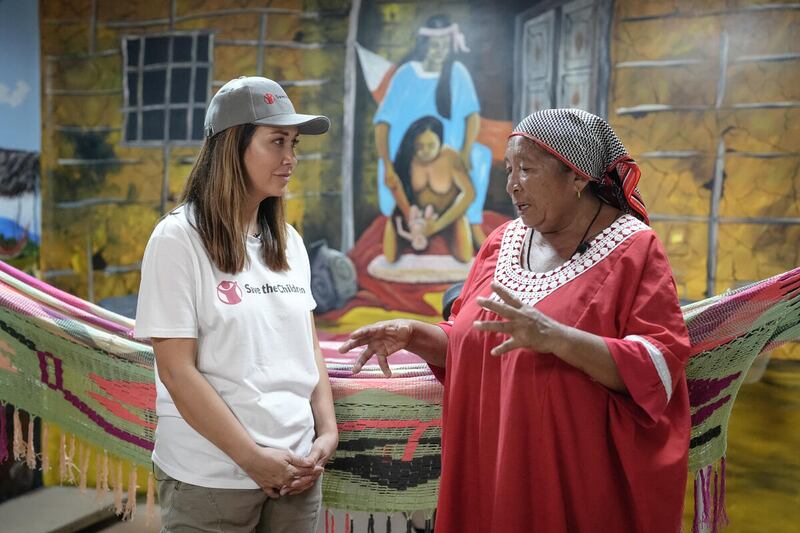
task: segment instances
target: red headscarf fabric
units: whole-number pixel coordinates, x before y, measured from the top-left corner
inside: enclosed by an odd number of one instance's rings
[[[643,201],[637,187],[641,174],[639,167],[605,119],[579,109],[549,109],[536,112],[523,119],[514,129],[509,137],[523,136],[531,140],[581,175],[598,185],[596,190],[603,200],[649,224],[649,218]]]

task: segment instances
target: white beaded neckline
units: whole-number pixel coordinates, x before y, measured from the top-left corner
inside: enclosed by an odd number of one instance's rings
[[[626,214],[617,219],[593,239],[584,253],[575,255],[555,269],[544,272],[532,272],[521,265],[521,254],[529,230],[519,217],[505,229],[493,278],[524,303],[532,305],[540,301],[560,287],[573,280],[603,260],[622,243],[637,232],[650,229],[647,225],[632,215]]]

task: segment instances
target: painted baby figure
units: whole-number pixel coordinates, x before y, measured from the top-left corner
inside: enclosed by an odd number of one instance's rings
[[[416,205],[412,205],[409,210],[409,218],[407,223],[409,230],[404,230],[402,223],[402,217],[398,216],[394,218],[398,235],[409,241],[413,249],[417,251],[421,251],[426,249],[428,245],[428,238],[426,231],[429,223],[439,217],[433,210],[433,205],[427,205],[423,213]]]
[[[446,239],[450,244],[451,252],[456,259],[462,262],[470,261],[473,252],[471,228],[465,212],[475,196],[475,190],[458,152],[442,143],[442,123],[435,117],[428,116],[420,119],[410,126],[401,144],[395,163],[399,183],[388,184],[397,202],[395,221],[402,215],[407,229],[400,231],[402,226],[387,223],[384,235],[384,254],[389,263],[397,260],[397,236],[405,237],[416,251],[425,250],[431,237],[441,232],[447,232]]]

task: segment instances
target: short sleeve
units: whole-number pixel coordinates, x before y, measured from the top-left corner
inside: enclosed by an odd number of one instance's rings
[[[198,329],[196,307],[196,288],[198,280],[197,262],[188,243],[175,237],[162,234],[152,236],[146,248],[142,265],[135,326],[135,335],[140,338],[198,338]]]
[[[317,303],[313,296],[311,289],[311,272],[309,260],[306,252],[305,255],[305,263],[307,267],[306,272],[306,279],[308,290],[306,296],[306,304],[309,311],[313,311],[317,307]]]
[[[628,283],[619,299],[620,310],[617,316],[621,326],[620,338],[604,338],[635,406],[634,415],[644,425],[655,424],[668,405],[677,386],[683,377],[685,365],[689,356],[690,344],[687,330],[677,297],[675,284],[669,264],[663,249],[655,235],[651,234],[647,243],[628,261],[623,260],[624,277]]]
[[[308,310],[312,311],[317,307],[317,303],[312,295],[311,272],[310,260],[302,237],[296,229],[287,223],[287,231],[293,247],[299,258],[297,264],[291,268],[298,268],[302,270],[301,274],[307,288],[305,302]]]

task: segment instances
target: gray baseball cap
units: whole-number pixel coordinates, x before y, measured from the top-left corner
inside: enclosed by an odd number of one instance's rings
[[[230,127],[249,123],[270,126],[296,126],[300,134],[314,135],[323,134],[329,129],[330,121],[326,116],[298,114],[284,90],[275,81],[261,77],[246,77],[242,76],[224,84],[213,97],[206,112],[204,127],[205,136],[210,137]]]

